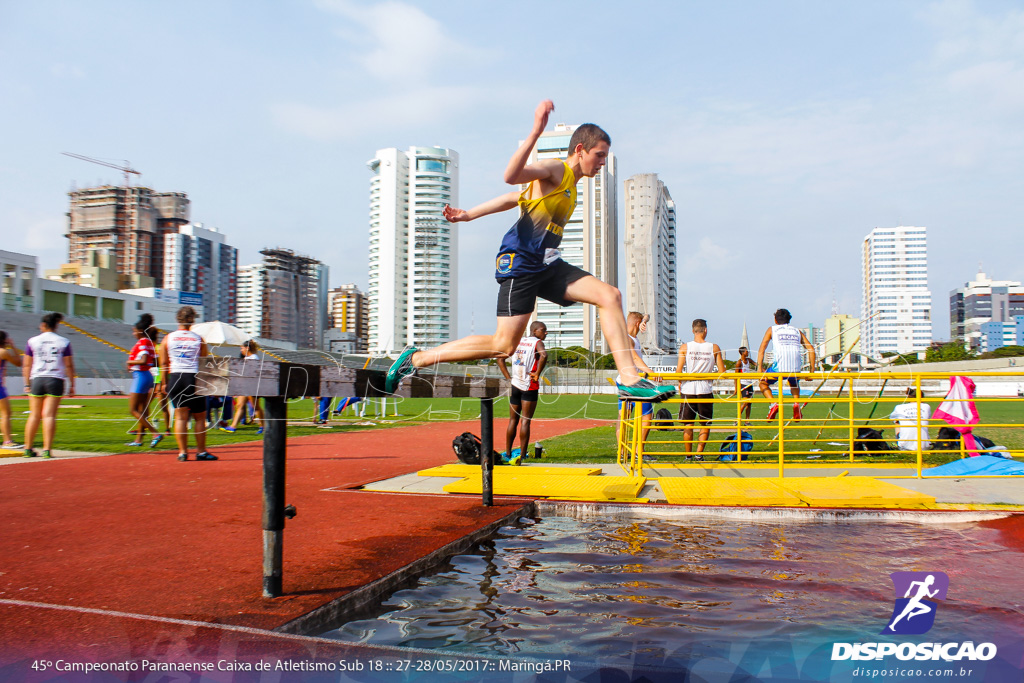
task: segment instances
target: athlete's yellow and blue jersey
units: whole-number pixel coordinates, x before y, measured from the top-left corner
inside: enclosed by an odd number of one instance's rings
[[[518,200],[521,213],[519,220],[504,236],[496,261],[496,279],[502,279],[541,271],[561,256],[557,248],[561,241],[564,228],[574,211],[576,204],[576,178],[570,167],[563,162],[563,176],[557,188],[548,194],[536,199],[528,199],[532,184],[522,192]]]

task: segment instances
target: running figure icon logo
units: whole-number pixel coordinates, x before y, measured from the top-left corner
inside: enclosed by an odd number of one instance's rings
[[[938,605],[937,600],[945,600],[950,578],[943,572],[895,572],[890,575],[894,585],[896,596],[893,612],[886,627],[881,634],[919,635],[927,632],[933,627]]]

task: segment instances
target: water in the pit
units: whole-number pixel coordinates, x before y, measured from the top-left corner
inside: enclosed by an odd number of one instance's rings
[[[1012,658],[1024,640],[1024,549],[998,521],[947,524],[919,523],[868,518],[850,522],[782,520],[745,522],[709,517],[680,521],[603,518],[581,520],[555,516],[522,520],[418,580],[414,587],[396,591],[373,613],[322,635],[344,641],[432,649],[478,655],[597,658],[623,654],[656,666],[678,656],[693,662],[703,657],[740,657],[752,642],[768,657],[790,648],[795,658],[806,658],[813,651],[825,661],[833,643],[892,640],[879,635],[893,612],[892,571],[944,572],[949,578],[949,590],[927,635],[910,638],[914,642],[995,642]]]

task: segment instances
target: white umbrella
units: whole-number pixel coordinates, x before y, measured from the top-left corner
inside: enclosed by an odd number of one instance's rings
[[[249,334],[237,327],[220,321],[210,321],[191,325],[190,330],[201,336],[206,343],[211,344],[239,345],[252,338]]]

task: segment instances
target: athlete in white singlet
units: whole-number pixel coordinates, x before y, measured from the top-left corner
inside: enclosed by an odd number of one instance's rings
[[[693,422],[701,422],[695,459],[701,460],[710,432],[708,424],[713,419],[713,382],[709,379],[699,379],[683,382],[679,391],[684,401],[679,413],[679,418],[684,424],[684,448],[688,458],[692,450],[693,432]],[[705,319],[694,319],[691,328],[695,339],[680,346],[676,372],[703,374],[725,371],[724,362],[721,351],[718,345],[706,341],[707,325]]]
[[[758,352],[757,367],[758,373],[799,373],[802,367],[802,349],[806,349],[808,362],[811,371],[815,371],[817,360],[814,347],[800,330],[790,325],[791,315],[787,309],[779,309],[774,314],[775,324],[766,331]],[[773,396],[770,386],[778,381],[777,377],[762,377],[760,381],[760,389],[765,398],[771,400]],[[764,359],[769,342],[773,345],[774,363],[765,370]],[[786,378],[796,399],[800,394],[798,378],[793,375]],[[800,420],[802,416],[800,403],[793,402],[793,420]],[[768,420],[774,419],[778,410],[778,404],[774,403],[769,410]]]
[[[539,399],[539,378],[546,364],[547,354],[543,341],[546,337],[547,329],[543,322],[535,321],[530,325],[530,335],[520,341],[512,358],[512,368],[510,373],[504,358],[499,358],[499,367],[506,379],[510,379],[510,417],[506,432],[506,448],[501,455],[502,464],[520,465],[523,458],[528,457],[531,422]],[[520,448],[514,451],[513,446],[518,431]]]
[[[210,354],[202,338],[190,329],[196,318],[196,311],[191,306],[183,306],[176,314],[178,329],[167,334],[160,345],[159,358],[161,369],[161,383],[173,409],[175,438],[179,449],[178,461],[188,461],[188,421],[192,417],[197,446],[196,460],[210,461],[219,459],[206,451],[206,397],[197,394],[195,387],[200,357]]]
[[[24,457],[37,457],[33,447],[37,429],[42,423],[43,447],[42,457],[50,459],[52,445],[55,437],[57,412],[63,395],[75,396],[75,373],[70,341],[55,332],[63,317],[60,313],[51,312],[43,316],[40,326],[41,334],[27,340],[25,354],[27,358],[23,365],[23,375],[25,382],[25,390],[29,397],[30,413],[25,425]]]

